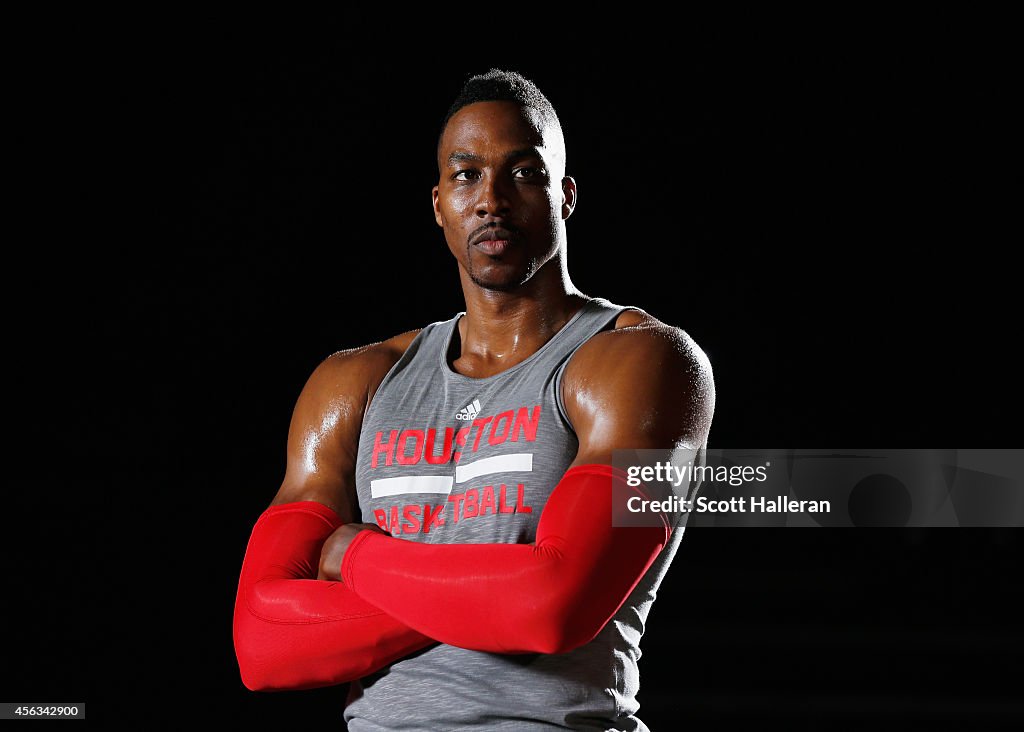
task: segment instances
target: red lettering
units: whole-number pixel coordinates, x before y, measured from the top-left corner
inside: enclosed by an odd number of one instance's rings
[[[387,516],[384,510],[379,509],[375,509],[373,512],[377,524],[383,531],[388,532],[388,527]]]
[[[524,500],[525,497],[524,484],[519,483],[517,491],[517,504],[515,508],[515,512],[520,513],[532,513],[532,507],[525,505]]]
[[[458,430],[455,439],[457,446],[464,447],[471,429],[469,426]],[[454,454],[454,461],[458,463],[463,452],[457,450]]]
[[[495,498],[493,486],[489,485],[483,488],[483,496],[481,500],[479,511],[480,515],[492,514],[496,513],[495,502]]]
[[[479,494],[477,489],[470,489],[465,492],[465,498],[463,508],[463,518],[474,517],[478,515],[478,500]]]
[[[424,533],[429,533],[432,527],[439,527],[445,524],[444,518],[442,514],[445,504],[437,504],[432,513],[430,504],[424,504],[423,508],[424,514]]]
[[[402,432],[398,440],[400,447],[397,456],[397,462],[402,465],[411,465],[419,462],[422,453],[424,434],[422,430],[417,430],[407,429]],[[406,455],[406,447],[410,438],[414,439],[414,452],[412,456]]]
[[[513,412],[509,410],[495,416],[493,421],[488,439],[489,445],[496,445],[500,444],[506,440],[508,436],[514,417]],[[497,434],[498,427],[504,418],[505,422],[504,430],[501,434]]]
[[[462,502],[464,499],[464,494],[458,494],[454,495],[449,495],[447,500],[454,504],[453,514],[453,523],[458,523],[460,516],[460,510]]]
[[[506,504],[506,485],[501,483],[499,490],[499,504],[498,511],[501,513],[515,513],[515,508]]]
[[[392,465],[395,443],[397,434],[397,430],[390,431],[390,438],[388,442],[382,442],[383,431],[376,434],[371,463],[372,468],[378,467],[378,457],[379,453],[385,453],[385,465],[388,466]]]
[[[434,444],[436,436],[436,429],[432,428],[428,429],[426,435],[425,458],[429,464],[445,464],[451,459],[454,434],[454,430],[450,427],[446,427],[443,445],[443,453],[440,457],[434,454]]]
[[[535,441],[538,427],[541,409],[541,405],[537,404],[533,409],[532,417],[530,416],[526,407],[519,408],[512,429],[511,441],[518,441],[520,431],[522,431],[527,441]]]
[[[396,536],[401,534],[401,528],[398,522],[398,506],[396,505],[391,507],[390,518],[391,535]]]
[[[472,450],[477,451],[482,435],[487,424],[493,420],[492,416],[481,419],[475,419],[472,424],[474,427],[478,427],[477,435]]]
[[[402,525],[402,533],[417,533],[420,529],[420,522],[419,517],[420,509],[418,505],[406,505],[403,510],[403,516],[406,520]]]

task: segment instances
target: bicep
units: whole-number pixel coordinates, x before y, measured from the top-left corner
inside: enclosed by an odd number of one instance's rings
[[[656,328],[627,329],[605,333],[583,347],[568,365],[563,385],[563,395],[567,412],[577,433],[580,448],[573,465],[593,463],[611,464],[613,451],[619,449],[698,449],[706,444],[714,411],[715,392],[710,363],[701,349],[683,331],[664,326]]]
[[[317,501],[333,509],[345,524],[357,520],[358,510],[354,475],[359,433],[365,408],[367,392],[366,381],[358,369],[341,355],[335,355],[319,366],[314,372],[303,389],[294,408],[288,434],[286,472],[282,484],[271,505],[305,501]]]

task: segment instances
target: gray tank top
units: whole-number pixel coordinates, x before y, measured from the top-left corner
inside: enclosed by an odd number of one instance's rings
[[[611,326],[623,308],[598,297],[589,301],[539,351],[503,372],[484,378],[470,378],[453,371],[446,359],[460,315],[425,327],[383,379],[363,419],[356,465],[356,484],[362,519],[406,540],[433,543],[533,543],[539,518],[548,496],[577,454],[578,440],[566,416],[560,395],[562,374],[571,354],[593,335]],[[617,613],[593,641],[566,654],[495,654],[436,644],[353,683],[344,716],[352,732],[392,730],[648,730],[637,717],[639,641],[657,589],[675,553],[683,532],[679,529]]]

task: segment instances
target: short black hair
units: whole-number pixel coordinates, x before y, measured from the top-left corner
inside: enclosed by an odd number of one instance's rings
[[[493,68],[485,73],[474,75],[467,80],[443,119],[438,137],[438,151],[445,130],[451,118],[464,107],[477,102],[494,101],[511,101],[538,112],[546,125],[553,127],[561,136],[561,126],[553,105],[534,83],[517,72]]]

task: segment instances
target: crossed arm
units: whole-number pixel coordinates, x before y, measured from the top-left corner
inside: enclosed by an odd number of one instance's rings
[[[534,545],[425,545],[383,535],[373,527],[352,523],[355,503],[351,484],[332,476],[351,476],[365,396],[350,388],[352,359],[328,362],[315,372],[298,403],[289,439],[289,473],[277,498],[255,527],[243,567],[235,613],[235,643],[243,680],[250,689],[308,688],[353,680],[436,641],[491,652],[564,652],[590,641],[622,604],[669,538],[667,527],[613,528],[611,518],[611,449],[621,446],[662,448],[682,444],[698,447],[706,443],[714,405],[713,381],[707,359],[683,333],[660,325],[601,333],[579,349],[566,370],[563,393],[567,411],[581,443],[578,455],[542,510]],[[315,580],[318,575],[345,582]]]
[[[344,583],[317,580],[322,545],[335,529],[356,519],[354,472],[358,435],[369,394],[412,337],[412,333],[384,343],[331,356],[313,372],[298,399],[289,429],[286,476],[270,507],[257,520],[248,543],[239,580],[233,619],[233,640],[242,680],[246,687],[255,691],[315,688],[343,683],[363,676],[434,642],[356,596]]]

